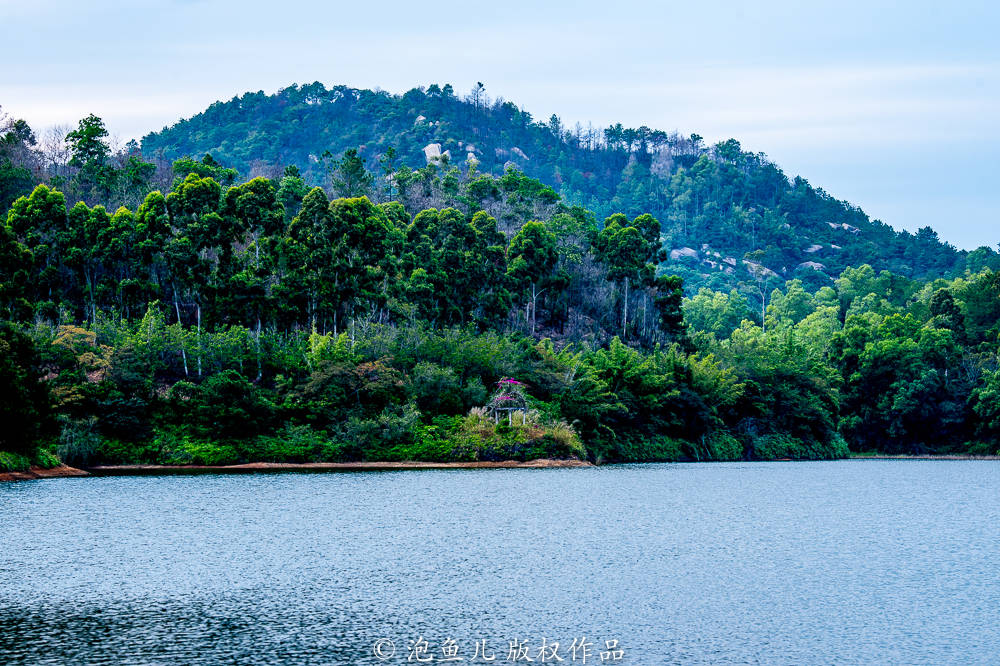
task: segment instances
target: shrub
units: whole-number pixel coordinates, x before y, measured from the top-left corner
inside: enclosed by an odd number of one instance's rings
[[[813,440],[800,439],[784,433],[759,436],[753,440],[752,448],[754,457],[761,460],[794,459],[831,459],[847,457],[849,452],[846,443],[839,434],[835,434],[828,442],[824,443]]]
[[[198,386],[188,382],[178,382],[171,387],[168,398],[173,424],[188,429],[200,439],[240,442],[247,441],[268,430],[276,408],[262,390],[234,370],[226,370],[208,378]]]
[[[756,437],[753,442],[753,454],[755,458],[762,460],[797,459],[805,457],[805,447],[803,441],[786,434],[769,434]]]
[[[411,374],[411,378],[416,404],[423,413],[434,413],[453,414],[460,413],[463,409],[463,395],[461,383],[453,369],[445,368],[431,362],[421,362],[416,364]]]
[[[40,448],[35,451],[30,462],[34,465],[47,469],[58,467],[61,463],[60,458],[50,450],[45,448]]]
[[[82,420],[64,420],[60,433],[57,454],[60,459],[70,465],[87,465],[94,459],[99,449],[101,439],[97,429],[97,418],[93,416]]]
[[[197,440],[181,431],[157,431],[156,444],[160,452],[157,463],[172,465],[225,465],[240,462],[239,455],[234,446],[205,440]]]
[[[850,452],[849,447],[846,441],[839,433],[835,433],[832,437],[828,445],[828,449],[829,453],[828,458],[835,459],[846,458],[850,456]]]
[[[408,460],[436,462],[467,460],[474,460],[471,456],[456,447],[456,436],[462,424],[462,417],[439,417],[434,419],[433,424],[429,425],[422,425],[417,427],[414,440],[409,443],[402,443],[389,450],[387,454],[389,460]]]
[[[317,431],[305,425],[286,424],[278,433],[257,438],[251,451],[245,452],[245,457],[250,460],[272,462],[295,463],[317,462],[324,459],[324,448],[329,444],[329,438],[323,433]]]
[[[968,443],[966,445],[966,450],[968,455],[979,456],[987,456],[1000,455],[1000,449],[997,449],[996,445],[987,442],[979,441],[978,442]]]
[[[744,455],[744,448],[742,443],[738,439],[727,432],[716,430],[709,434],[705,439],[705,445],[708,453],[713,460],[722,461],[733,461],[742,459]]]
[[[153,439],[142,442],[135,442],[111,438],[103,438],[98,447],[96,457],[98,461],[109,464],[156,464],[160,459],[160,452],[159,443]]]
[[[377,460],[386,460],[391,451],[401,446],[406,447],[414,442],[420,413],[411,403],[398,407],[386,407],[380,414],[373,418],[350,417],[347,422],[338,428],[336,439],[345,444],[341,453],[350,459]]]
[[[6,471],[15,472],[28,470],[30,466],[30,460],[25,456],[0,450],[0,471]]]
[[[684,441],[663,435],[647,436],[635,433],[631,433],[618,437],[614,453],[618,462],[670,462],[682,460],[690,457],[684,452],[691,449],[692,445]]]
[[[505,421],[494,423],[482,408],[474,408],[460,423],[452,435],[452,458],[458,460],[482,460],[486,461],[523,460],[538,458],[572,458],[585,459],[587,454],[579,436],[571,426],[563,421],[547,422],[535,410],[528,410],[523,424],[515,417],[511,426]]]

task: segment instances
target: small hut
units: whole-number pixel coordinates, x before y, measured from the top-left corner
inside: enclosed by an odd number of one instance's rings
[[[497,388],[486,407],[490,417],[498,424],[505,414],[509,425],[513,425],[513,413],[520,412],[522,426],[526,421],[526,415],[528,407],[524,384],[516,379],[504,378],[497,383]]]

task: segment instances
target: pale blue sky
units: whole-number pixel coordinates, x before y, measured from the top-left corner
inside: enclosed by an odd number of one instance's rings
[[[945,240],[966,248],[1000,243],[1000,39],[1000,8],[989,2],[768,1],[746,2],[505,2],[227,2],[207,0],[133,1],[0,0],[0,104],[9,115],[26,118],[38,131],[96,112],[123,142],[200,111],[212,102],[251,90],[274,91],[289,84],[315,81],[402,92],[417,85],[451,82],[460,93],[483,80],[489,94],[513,101],[543,119],[556,112],[566,123],[623,124],[699,133],[711,141],[735,137],[748,149],[765,152],[790,175],[798,174],[899,229],[932,225]]]

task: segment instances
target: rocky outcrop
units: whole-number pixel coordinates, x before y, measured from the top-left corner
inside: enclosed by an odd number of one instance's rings
[[[844,223],[839,224],[837,223],[827,223],[833,229],[841,229],[846,231],[852,234],[856,235],[860,233],[860,228]]]
[[[688,247],[682,247],[670,251],[669,256],[669,260],[678,260],[682,258],[691,258],[698,259],[698,252],[692,248]]]
[[[441,151],[441,143],[431,143],[424,147],[423,150],[426,160],[428,164],[435,160],[440,160],[443,156],[447,156],[450,160],[451,155],[449,150]]]
[[[747,260],[743,260],[743,264],[747,265],[749,272],[755,276],[761,275],[769,277],[779,277],[777,273],[759,263]]]

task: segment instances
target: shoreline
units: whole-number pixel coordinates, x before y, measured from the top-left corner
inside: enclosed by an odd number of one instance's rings
[[[0,472],[0,483],[43,479],[97,476],[187,475],[208,474],[234,474],[300,472],[304,473],[468,469],[542,469],[596,467],[595,463],[574,459],[535,459],[528,461],[484,461],[464,462],[376,461],[366,462],[274,463],[260,462],[231,465],[103,465],[80,469],[64,465],[51,468],[31,467],[28,471],[14,472]],[[857,461],[876,461],[899,460],[924,461],[999,461],[1000,456],[948,455],[884,455],[853,455],[840,460]],[[671,464],[700,464],[696,461],[679,461]],[[789,460],[736,462],[800,462]]]
[[[895,455],[881,454],[876,455],[852,455],[845,459],[847,460],[942,460],[993,461],[1000,460],[1000,456],[994,455],[945,454],[937,455],[923,454],[925,455],[901,454]]]
[[[68,466],[63,464],[52,468],[44,468],[36,466],[31,466],[28,471],[0,471],[0,482],[7,482],[31,480],[55,478],[83,477],[90,476],[89,472]]]
[[[570,459],[565,460],[551,459],[535,459],[528,461],[518,461],[430,462],[408,461],[393,462],[299,463],[271,463],[261,462],[232,465],[113,465],[89,467],[86,472],[94,476],[122,476],[168,474],[230,474],[272,472],[339,472],[462,469],[533,469],[593,467],[593,462]]]

